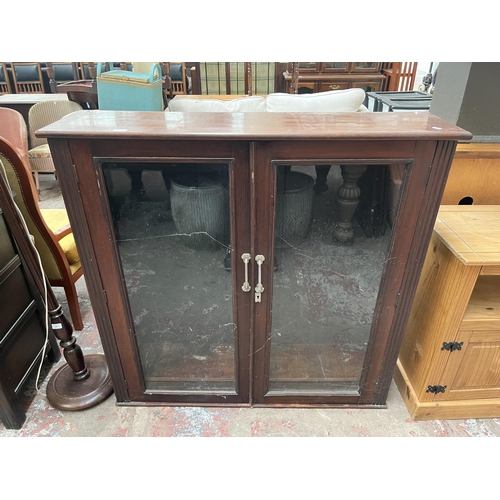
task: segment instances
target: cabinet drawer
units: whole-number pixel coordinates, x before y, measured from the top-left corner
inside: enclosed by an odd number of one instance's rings
[[[0,370],[2,374],[2,379],[15,389],[23,379],[34,360],[42,349],[45,339],[45,333],[41,324],[35,308],[33,308],[31,312],[23,321],[17,330],[0,349]]]
[[[31,295],[26,283],[24,275],[20,266],[20,261],[17,257],[6,267],[0,275],[0,343],[19,317],[26,309],[32,301]]]
[[[327,83],[320,83],[320,86],[319,91],[322,92],[336,90],[344,90],[350,88],[350,86],[349,82],[331,82]]]
[[[316,84],[313,82],[299,82],[298,86],[299,92],[300,93],[308,93],[307,91],[305,92],[304,92],[307,88],[310,93],[315,93],[316,91]]]

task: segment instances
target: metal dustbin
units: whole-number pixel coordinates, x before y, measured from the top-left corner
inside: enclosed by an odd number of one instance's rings
[[[182,235],[183,243],[188,247],[195,250],[217,250],[223,245],[227,245],[229,240],[229,194],[222,182],[206,177],[201,176],[187,184],[185,180],[172,180],[170,193],[172,216],[177,232]]]

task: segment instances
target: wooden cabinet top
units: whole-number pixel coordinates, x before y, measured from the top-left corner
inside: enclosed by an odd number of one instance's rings
[[[455,256],[466,265],[473,266],[500,266],[500,233],[498,229],[500,225],[500,206],[494,206],[484,205],[480,206],[460,205],[456,206],[448,205],[442,205],[439,211],[434,230],[440,238]]]
[[[473,137],[470,133],[429,113],[372,113],[368,112],[334,113],[197,113],[117,111],[93,110],[75,112],[52,124],[39,130],[36,135],[40,137],[55,138],[120,139],[172,139],[183,140],[192,139],[215,140],[334,140],[448,140],[467,141]]]

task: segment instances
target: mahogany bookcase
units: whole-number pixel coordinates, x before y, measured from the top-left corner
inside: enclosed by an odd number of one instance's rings
[[[118,404],[138,405],[326,406],[380,408],[384,406],[439,204],[457,142],[471,139],[471,134],[428,113],[349,113],[327,114],[259,113],[204,113],[83,111],[72,114],[37,132],[48,138],[83,265],[89,292]],[[405,165],[395,218],[378,237],[367,237],[357,222],[357,209],[366,194],[356,182],[373,169],[390,169],[395,165]],[[328,171],[319,191],[313,189],[322,166]]]

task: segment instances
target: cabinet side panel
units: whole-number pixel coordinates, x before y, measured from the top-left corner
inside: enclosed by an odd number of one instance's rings
[[[437,235],[433,233],[410,315],[399,357],[401,363],[419,398],[425,399],[427,382],[432,385],[440,384],[439,379],[449,356],[449,351],[441,351],[442,342],[453,342],[478,274],[480,268],[463,266],[440,240]]]
[[[128,391],[112,329],[108,306],[108,300],[103,287],[97,259],[101,249],[95,247],[94,242],[100,242],[101,246],[109,240],[107,233],[104,238],[98,238],[94,228],[90,227],[92,222],[102,227],[101,219],[96,217],[88,216],[90,206],[94,210],[100,206],[99,190],[95,177],[92,153],[89,141],[75,140],[70,143],[63,139],[51,139],[49,143],[57,170],[63,196],[82,264],[90,298],[98,326],[103,348],[112,379],[114,390],[117,400],[121,402],[129,400]],[[105,254],[104,259],[108,268],[113,265],[114,260]],[[86,197],[88,201],[86,208],[81,195],[81,191],[86,191]]]

